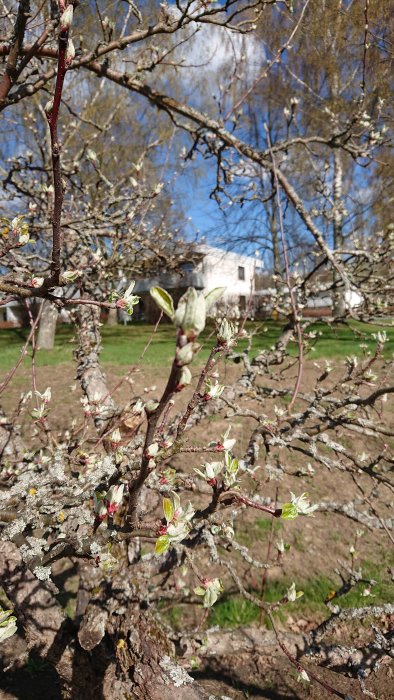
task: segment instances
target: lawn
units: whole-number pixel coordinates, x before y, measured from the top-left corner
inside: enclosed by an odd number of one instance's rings
[[[141,356],[151,336],[153,328],[149,323],[134,322],[127,326],[102,326],[103,348],[101,358],[103,362],[129,366],[135,364],[142,364],[160,367],[166,365],[172,359],[174,348],[174,329],[169,323],[160,325],[142,359]],[[310,352],[310,358],[340,358],[349,355],[361,356],[369,351],[373,351],[376,343],[372,335],[379,331],[382,327],[353,322],[349,325],[331,326],[325,323],[317,322],[307,329],[318,332],[315,348]],[[72,361],[72,355],[75,344],[72,327],[65,324],[59,326],[57,330],[55,348],[52,352],[42,350],[37,353],[37,366],[55,365]],[[0,368],[6,370],[12,367],[18,358],[27,335],[28,329],[0,329]],[[257,329],[253,345],[252,356],[273,345],[280,335],[281,323],[273,321],[249,323],[247,327]],[[199,339],[203,346],[199,354],[201,361],[205,360],[214,341],[214,329],[211,325]],[[387,358],[394,352],[394,325],[386,328],[389,339],[385,352]],[[290,349],[291,354],[297,354],[297,344],[292,342]],[[237,350],[245,348],[247,342],[239,341]]]
[[[318,614],[323,617],[327,616],[327,608],[324,601],[340,588],[340,584],[325,576],[321,576],[304,581],[297,579],[297,590],[303,590],[303,596],[276,613],[280,619],[285,620],[288,613],[298,616],[310,617]],[[385,567],[369,561],[361,563],[364,577],[376,581],[371,591],[372,598],[365,597],[366,583],[361,581],[353,586],[349,592],[334,599],[333,602],[343,608],[358,607],[369,604],[382,605],[392,602],[393,592],[392,585],[385,580]],[[250,624],[260,618],[260,610],[255,604],[236,595],[230,596],[224,594],[210,611],[209,623],[213,626],[228,627],[233,627]],[[286,593],[292,581],[281,579],[280,581],[270,580],[267,586],[265,597],[266,602],[274,603],[282,598]],[[386,563],[392,564],[392,558],[388,554]],[[266,618],[264,623],[270,622]],[[259,591],[254,591],[257,596]]]

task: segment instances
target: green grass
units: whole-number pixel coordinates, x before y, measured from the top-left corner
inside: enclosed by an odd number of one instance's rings
[[[385,346],[385,357],[391,357],[394,351],[394,326],[389,326],[384,329],[380,326],[372,324],[365,324],[360,322],[352,321],[347,325],[340,324],[330,326],[320,322],[314,324],[308,328],[308,331],[315,331],[323,334],[318,339],[315,350],[309,356],[316,358],[332,358],[345,357],[351,355],[356,355],[359,357],[369,351],[374,352],[376,345],[376,340],[372,335],[385,330],[387,334],[388,340]],[[385,323],[389,324],[391,322],[388,318]],[[366,348],[360,347],[362,345],[368,346]]]
[[[296,601],[281,608],[277,613],[281,619],[286,619],[286,613],[303,616],[320,614],[327,615],[329,612],[324,602],[330,592],[339,588],[339,584],[325,577],[320,577],[303,582],[296,580],[296,588],[303,591],[304,595]],[[361,595],[366,585],[360,582],[346,594],[332,601],[344,608],[355,607],[362,607],[370,605],[380,605],[393,602],[394,585],[383,580],[381,575],[385,568],[367,561],[363,567],[363,576],[368,579],[375,579],[378,583],[372,590],[373,597],[365,597]],[[215,605],[210,612],[209,621],[210,625],[222,627],[235,627],[249,624],[259,619],[260,611],[256,605],[237,596],[231,597],[223,596]],[[279,601],[286,593],[292,581],[269,581],[267,586],[264,601],[269,602]]]
[[[259,618],[259,608],[249,601],[237,597],[218,601],[209,613],[209,626],[218,626],[223,628],[243,626],[250,624]]]
[[[272,523],[274,532],[278,532],[282,528],[282,524],[279,520],[270,518],[262,518],[257,520],[256,520],[254,524],[258,529],[260,533],[264,534],[265,537],[262,539],[266,539],[269,535],[271,528]]]
[[[173,356],[175,335],[173,327],[169,324],[161,324],[141,361],[141,355],[152,333],[152,325],[133,321],[129,326],[102,326],[103,349],[101,357],[102,362],[128,366],[138,364],[162,367],[167,366]],[[350,327],[341,325],[335,327],[322,323],[315,323],[310,329],[322,333],[318,338],[315,350],[310,353],[310,358],[338,358],[353,354],[362,356],[369,348],[372,352],[376,344],[371,334],[377,332],[379,327],[353,322]],[[58,327],[56,337],[55,348],[51,351],[40,350],[37,354],[37,366],[50,366],[72,361],[75,344],[73,340],[73,327],[64,324]],[[17,359],[28,333],[28,329],[2,329],[0,333],[0,368],[6,370],[12,367]],[[248,324],[248,328],[256,325],[260,329],[254,338],[252,354],[254,356],[262,350],[270,348],[277,341],[283,325],[273,320],[257,324]],[[198,356],[201,363],[206,359],[214,340],[211,326],[200,338],[203,347]],[[394,349],[394,327],[390,327],[388,331],[389,341],[386,346],[385,356],[390,356]],[[289,349],[294,356],[298,353],[296,343],[291,343]],[[246,341],[239,341],[237,351],[246,348]],[[368,348],[361,348],[359,343],[364,343]]]

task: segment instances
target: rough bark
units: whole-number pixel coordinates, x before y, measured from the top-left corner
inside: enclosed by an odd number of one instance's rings
[[[107,325],[112,326],[113,326],[118,324],[118,312],[116,308],[111,308],[108,310]]]
[[[45,349],[50,350],[54,348],[54,344],[57,320],[58,318],[58,311],[52,302],[45,300],[43,305],[39,327],[37,343],[39,349]]]
[[[6,416],[0,406],[0,418],[1,422],[0,427],[0,459],[3,465],[6,465],[8,460],[14,464],[22,461],[25,447],[19,433],[19,426],[12,421],[8,421]]]
[[[23,566],[19,553],[15,546],[9,543],[0,543],[0,578],[17,616],[19,633],[2,644],[2,665],[11,675],[15,667],[25,663],[31,651],[54,667],[62,687],[62,697],[74,700],[118,700],[125,697],[134,700],[208,700],[208,694],[176,663],[173,645],[148,610],[144,610],[136,600],[127,602],[132,587],[122,575],[107,588],[105,605],[101,600],[95,604],[91,591],[86,596],[86,585],[82,592],[82,603],[77,612],[77,619],[73,622],[66,619],[54,595]],[[97,577],[96,570],[88,564],[81,578],[92,587]]]
[[[343,199],[343,168],[342,155],[340,149],[334,149],[333,154],[334,166],[333,179],[333,246],[334,250],[341,249],[343,245],[344,204]],[[334,285],[332,303],[333,309],[333,314],[335,318],[342,317],[346,314],[345,291],[338,271],[334,268],[333,271],[333,283]],[[336,46],[336,42],[340,29],[340,13],[338,13],[335,30],[334,40],[329,49],[332,54],[333,60],[333,65],[337,67],[333,71],[331,92],[333,100],[337,102],[340,96],[340,81],[339,70],[337,66]]]
[[[11,603],[17,617],[18,630],[20,638],[14,636],[7,640],[7,644],[2,643],[3,666],[16,662],[25,661],[30,651],[34,650],[45,658],[53,644],[56,636],[64,621],[64,617],[58,604],[53,595],[23,564],[17,547],[10,542],[1,542],[0,547],[0,581]]]
[[[355,677],[361,676],[365,678],[383,662],[389,662],[393,657],[393,638],[390,632],[385,635],[380,633],[379,641],[372,645],[356,647],[346,647],[339,644],[310,644],[309,635],[286,632],[286,647],[293,657],[308,664],[321,665],[338,671],[346,669],[348,675]],[[220,630],[212,629],[204,633],[203,646],[200,648],[200,639],[184,637],[181,641],[183,648],[187,649],[188,654],[195,654],[205,661],[227,659],[232,656],[251,655],[261,655],[267,657],[276,656],[278,652],[278,641],[274,632],[263,628],[248,627],[231,630]]]
[[[101,338],[99,328],[100,309],[94,306],[80,305],[75,313],[78,338],[78,347],[74,354],[78,363],[77,370],[77,377],[80,381],[82,389],[92,409],[95,426],[100,433],[108,428],[117,410],[115,404],[110,395],[105,376],[101,368],[99,360],[101,349]]]

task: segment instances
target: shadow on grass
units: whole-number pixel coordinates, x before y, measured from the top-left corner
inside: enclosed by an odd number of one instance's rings
[[[0,689],[19,700],[62,700],[63,696],[62,691],[62,685],[58,675],[54,668],[49,664],[42,661],[37,657],[31,656],[28,662],[24,667],[5,673],[0,674]]]

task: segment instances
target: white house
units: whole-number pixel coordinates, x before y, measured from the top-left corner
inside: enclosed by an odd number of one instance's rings
[[[0,307],[0,328],[15,327],[21,327],[24,323],[24,315],[23,313],[24,309],[19,301],[15,300],[16,301],[11,301],[4,305]]]
[[[157,277],[138,280],[135,287],[135,293],[141,297],[141,301],[136,310],[140,317],[150,318],[158,312],[149,297],[149,289],[154,286],[161,286],[171,293],[176,302],[188,287],[194,287],[199,290],[208,291],[216,287],[224,287],[225,291],[217,306],[216,313],[225,314],[231,317],[237,317],[241,316],[248,304],[251,295],[255,294],[255,281],[256,273],[261,271],[262,264],[258,257],[243,255],[204,244],[197,247],[198,260],[194,263],[184,263],[181,267],[181,273],[161,273]]]
[[[204,290],[209,290],[215,287],[226,287],[222,299],[222,304],[237,304],[241,312],[245,309],[250,296],[254,294],[256,273],[261,271],[262,265],[258,257],[247,256],[234,252],[227,252],[221,249],[205,245],[199,247],[204,256],[196,269],[202,274]]]

